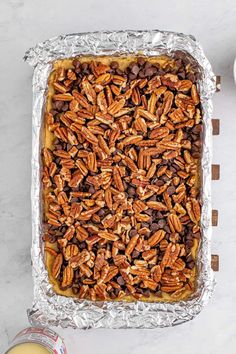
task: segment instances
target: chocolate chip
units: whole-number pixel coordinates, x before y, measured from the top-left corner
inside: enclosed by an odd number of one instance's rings
[[[66,150],[69,151],[72,147],[72,145],[68,143],[66,147]]]
[[[174,186],[171,186],[167,188],[167,191],[168,195],[173,195],[174,194],[176,190]]]
[[[134,187],[129,187],[128,190],[128,195],[131,197],[135,195],[136,193],[136,191]]]
[[[149,201],[156,201],[157,198],[156,195],[151,196],[148,200]]]
[[[81,64],[81,67],[83,70],[87,70],[88,68],[88,64],[89,63],[85,62]]]
[[[171,234],[166,233],[165,235],[165,239],[168,241],[169,241],[170,235]]]
[[[81,72],[81,68],[80,67],[76,67],[75,69],[75,73],[78,74],[82,73]],[[75,85],[79,85],[79,84],[81,80],[79,79],[77,79],[74,83]]]
[[[99,217],[103,217],[106,213],[104,209],[102,207],[97,213]]]
[[[196,72],[195,75],[195,82],[201,79],[202,78],[202,74],[200,72]]]
[[[162,176],[161,177],[162,181],[167,182],[171,179],[170,178],[168,176],[164,175]]]
[[[186,264],[187,268],[192,269],[194,268],[195,264],[195,263],[196,262],[192,261]]]
[[[169,227],[170,226],[165,225],[167,226],[164,226],[164,230],[168,233],[171,233],[171,231]]]
[[[181,68],[183,64],[182,65],[182,61],[183,60],[179,59],[175,61],[175,65],[179,70]]]
[[[63,108],[62,106],[62,111],[65,112],[67,111],[69,107],[68,103],[64,103]]]
[[[200,134],[202,131],[202,125],[199,124],[197,125],[192,129],[192,133],[195,134]]]
[[[79,68],[81,64],[79,60],[80,59],[75,58],[72,63],[75,68]]]
[[[195,77],[193,73],[190,73],[186,76],[188,77],[186,78],[194,83],[195,81]]]
[[[141,224],[142,229],[143,228],[149,228],[149,223],[143,222]]]
[[[131,80],[131,81],[136,79],[137,75],[136,75],[132,73],[130,73],[129,76],[129,80]]]
[[[95,188],[92,186],[90,186],[88,190],[89,193],[94,194],[95,192]]]
[[[146,289],[142,291],[143,296],[147,298],[150,297],[150,290],[148,289]]]
[[[191,249],[192,248],[194,244],[193,240],[187,240],[186,242],[186,246]]]
[[[55,235],[45,234],[42,238],[44,242],[55,243],[57,241],[57,237]]]
[[[189,254],[191,252],[191,248],[186,245],[185,244],[185,249],[187,254]]]
[[[64,105],[64,102],[62,101],[56,101],[52,102],[52,107],[58,111],[61,112]]]
[[[110,292],[109,294],[111,299],[115,299],[116,297],[115,293],[114,292]]]
[[[144,70],[140,70],[138,76],[138,77],[142,79],[143,78],[145,78],[145,71]]]
[[[195,141],[198,139],[198,136],[194,134],[192,134],[191,137],[192,140]]]
[[[147,61],[146,60],[145,64],[144,68],[145,66],[145,70],[152,67],[152,66],[151,62]]]
[[[118,289],[114,289],[114,292],[117,298],[118,295],[120,290]]]
[[[148,209],[144,211],[144,213],[150,216],[152,216],[153,210],[152,209]]]
[[[194,260],[193,259],[193,258],[191,254],[189,254],[186,258],[186,262],[188,263]]]
[[[194,152],[193,154],[192,152],[192,157],[196,159],[200,158],[201,154],[198,152]]]
[[[141,294],[143,293],[143,289],[141,289],[137,287],[136,289],[136,293]]]
[[[55,145],[53,146],[55,146],[55,150],[61,150],[62,149],[62,145],[58,143],[60,142],[59,141],[57,138],[58,142],[56,143],[55,141]]]
[[[145,58],[142,57],[138,57],[137,62],[140,66],[143,66],[144,65],[146,61],[145,62]]]
[[[122,276],[119,276],[117,279],[117,283],[121,286],[125,285],[125,282]]]
[[[150,226],[151,231],[155,232],[156,231],[160,228],[159,227],[158,223],[152,223]]]
[[[121,76],[125,75],[124,74],[124,73],[121,69],[117,68],[119,69],[116,69],[116,73]]]
[[[67,228],[64,226],[63,225],[60,229],[60,231],[64,234],[66,232]]]
[[[52,109],[51,108],[50,112],[54,117],[58,112],[56,110]]]
[[[74,295],[78,294],[79,290],[79,288],[78,287],[74,287],[73,285],[72,290],[73,294],[76,294]]]
[[[158,180],[159,179],[155,177],[151,179],[151,184],[155,184]]]
[[[156,74],[160,76],[165,74],[166,73],[165,70],[160,69],[156,72],[158,73]]]
[[[179,71],[178,74],[178,78],[184,80],[186,76],[185,71]]]
[[[73,203],[78,201],[80,199],[76,198],[71,198],[70,202]]]
[[[87,247],[86,242],[82,241],[84,242],[80,242],[79,245],[79,247],[81,250],[86,248]]]
[[[114,61],[112,61],[110,65],[111,68],[115,70],[116,68],[117,70],[119,66],[118,62]]]
[[[159,179],[159,180],[156,181],[155,185],[158,186],[163,186],[164,185],[164,181]]]
[[[145,69],[145,76],[148,76],[149,77],[157,73],[157,69],[155,67],[152,67]]]
[[[201,237],[201,236],[200,232],[196,232],[198,233],[193,234],[193,237],[197,239],[200,239]]]
[[[134,250],[131,255],[133,259],[137,259],[139,257],[140,253],[136,250]]]
[[[138,76],[136,75],[138,74],[140,69],[139,68],[137,64],[134,64],[131,69],[131,71],[134,75]]]
[[[100,123],[100,127],[104,129],[105,130],[109,127],[107,125],[102,123],[101,125]]]
[[[192,240],[193,238],[193,236],[191,232],[190,233],[186,235],[186,240]]]
[[[129,236],[132,237],[136,235],[138,234],[136,233],[138,233],[136,228],[132,228],[129,232]]]
[[[169,169],[169,170],[175,173],[176,171],[176,169],[172,166],[170,164]]]
[[[123,180],[123,184],[125,191],[127,189],[127,185],[126,181]]]
[[[164,228],[166,225],[166,220],[164,219],[160,219],[159,221],[158,219],[158,224],[159,228]],[[170,231],[165,230],[168,232]]]

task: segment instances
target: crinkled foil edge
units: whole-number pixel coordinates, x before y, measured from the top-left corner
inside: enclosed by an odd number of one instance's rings
[[[32,324],[49,325],[78,328],[151,328],[173,326],[192,319],[198,314],[207,303],[214,290],[215,281],[211,267],[211,170],[212,149],[211,142],[212,129],[211,125],[212,111],[212,97],[216,86],[214,73],[201,47],[194,37],[183,34],[156,30],[150,31],[133,31],[101,32],[73,34],[56,37],[39,44],[27,51],[24,60],[34,67],[33,84],[33,117],[32,168],[32,187],[31,191],[32,205],[32,256],[34,291],[34,297],[33,306],[28,312],[29,319]],[[199,86],[204,118],[204,124],[205,130],[203,146],[202,167],[202,214],[201,221],[203,234],[197,262],[199,274],[197,290],[192,299],[175,303],[121,302],[94,302],[85,300],[81,301],[55,294],[52,289],[44,263],[41,236],[42,227],[41,222],[40,191],[40,137],[48,76],[52,67],[52,62],[57,59],[72,57],[78,55],[108,55],[134,53],[141,52],[146,55],[158,55],[164,53],[169,53],[176,50],[187,51],[199,63],[202,76]]]

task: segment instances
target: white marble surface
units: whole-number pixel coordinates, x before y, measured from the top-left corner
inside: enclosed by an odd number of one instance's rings
[[[216,276],[218,283],[215,293],[209,304],[194,321],[174,328],[154,330],[95,330],[83,331],[59,330],[65,338],[69,354],[111,354],[148,354],[156,353],[209,354],[236,353],[236,265],[235,261],[236,249],[235,221],[236,179],[236,91],[232,76],[233,61],[236,54],[236,5],[235,0],[162,1],[156,0],[143,1],[139,0],[88,0],[84,1],[74,0],[66,1],[50,0],[0,0],[0,182],[0,352],[6,349],[8,341],[19,330],[27,326],[26,309],[31,306],[32,296],[32,288],[30,258],[31,230],[30,209],[30,166],[31,144],[31,83],[32,69],[22,61],[25,50],[39,42],[58,34],[106,29],[147,29],[156,28],[180,31],[193,34],[202,44],[215,72],[222,75],[222,91],[214,97],[215,116],[221,118],[221,136],[214,139],[214,161],[221,164],[221,181],[212,183],[213,197],[213,206],[219,209],[220,217],[219,227],[213,233],[212,252],[220,254],[220,271]]]

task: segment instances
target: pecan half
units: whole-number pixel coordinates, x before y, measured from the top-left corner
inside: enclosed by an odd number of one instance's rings
[[[56,257],[53,263],[52,268],[52,276],[55,278],[57,278],[59,275],[63,261],[63,257],[62,254],[59,253]]]

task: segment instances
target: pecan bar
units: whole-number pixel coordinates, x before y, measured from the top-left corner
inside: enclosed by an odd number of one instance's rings
[[[184,53],[176,52],[169,56],[149,57],[84,57],[57,61],[49,78],[42,155],[42,178],[43,188],[45,260],[51,282],[56,293],[66,296],[74,296],[80,299],[134,301],[177,301],[188,298],[195,290],[197,271],[195,262],[201,233],[200,226],[201,207],[200,202],[200,178],[202,115],[200,101],[196,83],[199,78],[196,63]]]

